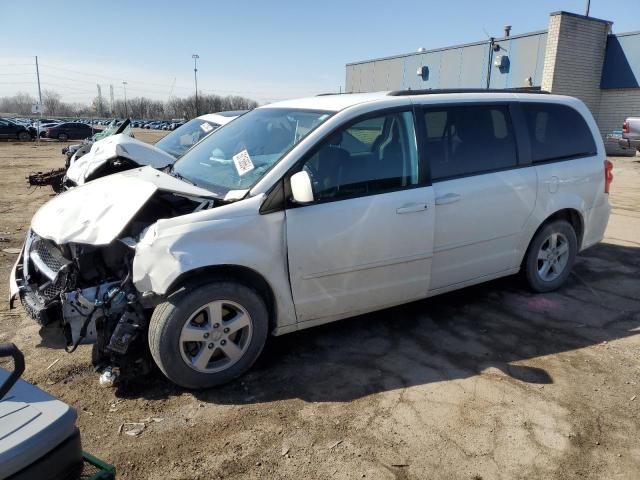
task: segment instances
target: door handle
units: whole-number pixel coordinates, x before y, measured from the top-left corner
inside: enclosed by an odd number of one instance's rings
[[[461,195],[460,194],[452,193],[448,193],[444,195],[439,197],[436,197],[435,202],[436,205],[442,205],[449,204],[457,202],[461,199]]]
[[[428,204],[427,204],[421,203],[423,204],[411,204],[403,205],[403,206],[396,209],[396,213],[399,214],[411,213],[425,211],[428,209]]]

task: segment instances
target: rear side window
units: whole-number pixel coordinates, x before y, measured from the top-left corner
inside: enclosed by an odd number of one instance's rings
[[[515,167],[517,163],[516,143],[507,106],[474,105],[472,106],[457,106],[426,110],[424,115],[426,132],[426,153],[431,167],[432,181]]]
[[[596,145],[590,130],[581,114],[572,108],[565,105],[549,104],[521,103],[530,137],[533,162],[545,162],[565,158],[592,155],[596,153]]]

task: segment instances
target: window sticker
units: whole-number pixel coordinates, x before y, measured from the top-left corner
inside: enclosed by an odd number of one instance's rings
[[[232,157],[237,171],[239,176],[242,176],[251,171],[255,168],[253,163],[246,149]]]
[[[209,123],[205,122],[203,122],[200,126],[201,129],[206,133],[212,132],[213,128]]]

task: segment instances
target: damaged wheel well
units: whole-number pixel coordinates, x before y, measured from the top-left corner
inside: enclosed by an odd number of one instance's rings
[[[233,280],[255,290],[263,299],[267,305],[269,316],[269,324],[270,330],[275,329],[276,325],[277,312],[275,299],[273,291],[271,287],[262,275],[255,271],[247,267],[236,265],[219,265],[198,268],[184,273],[176,279],[166,292],[167,296],[188,285],[191,287],[200,286],[218,280]]]

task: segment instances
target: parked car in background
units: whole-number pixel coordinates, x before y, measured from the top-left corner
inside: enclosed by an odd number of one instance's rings
[[[36,129],[37,133],[40,138],[45,138],[46,136],[47,129],[58,125],[64,122],[60,121],[47,119],[39,122],[34,122],[32,126]]]
[[[621,148],[636,151],[640,151],[640,117],[629,117],[623,122],[622,135],[618,143]]]
[[[102,130],[93,130],[98,132],[88,138],[84,139],[82,143],[69,145],[63,148],[62,151],[66,158],[65,163],[65,168],[68,168],[72,162],[81,157],[90,151],[91,147],[95,142],[103,139],[109,136],[122,133],[134,137],[130,127],[131,123],[126,120],[118,125],[114,120]]]
[[[63,141],[71,139],[84,139],[92,136],[97,130],[90,126],[82,123],[74,122],[67,122],[47,128],[46,133],[46,138],[56,139]]]
[[[163,137],[154,145],[139,141],[124,134],[120,135],[116,134],[109,138],[95,143],[85,155],[79,158],[71,158],[63,183],[65,190],[110,174],[142,166],[151,166],[157,169],[165,169],[171,165],[194,145],[219,127],[229,122],[244,112],[222,112],[226,114],[208,114],[194,119]]]
[[[602,240],[608,222],[611,169],[596,122],[584,103],[571,97],[535,93],[405,91],[388,93],[333,95],[279,102],[257,108],[217,130],[192,147],[168,172],[139,168],[102,178],[49,200],[34,216],[22,251],[10,276],[11,307],[19,297],[31,318],[66,331],[70,349],[82,342],[96,343],[92,360],[112,378],[112,372],[136,374],[149,352],[160,369],[172,382],[188,388],[210,387],[230,381],[248,370],[259,356],[269,335],[279,335],[432,296],[520,272],[535,293],[558,289],[567,281],[578,253]]]
[[[0,118],[0,139],[16,139],[22,141],[29,141],[36,137],[37,133],[35,128],[21,124],[9,119],[4,118]]]

